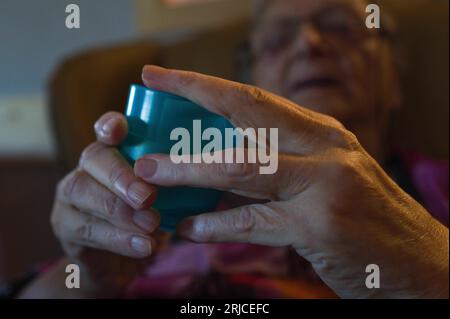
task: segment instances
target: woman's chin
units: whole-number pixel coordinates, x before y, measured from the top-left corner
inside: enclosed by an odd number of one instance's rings
[[[290,95],[289,99],[297,104],[312,110],[320,113],[329,115],[334,117],[338,119],[344,115],[352,111],[352,104],[339,92],[336,90],[313,89],[295,93]]]

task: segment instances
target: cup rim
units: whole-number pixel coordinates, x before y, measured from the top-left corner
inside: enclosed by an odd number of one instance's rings
[[[151,93],[158,96],[163,96],[161,97],[167,98],[174,99],[187,102],[194,103],[186,98],[170,93],[146,87],[142,85],[138,84],[133,84],[132,83],[131,88],[133,88],[136,90],[143,91],[146,93]]]

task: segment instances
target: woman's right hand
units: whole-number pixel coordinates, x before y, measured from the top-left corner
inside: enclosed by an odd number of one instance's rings
[[[109,112],[102,116],[94,126],[98,141],[90,145],[83,151],[77,168],[69,174],[59,183],[51,218],[52,227],[70,261],[80,266],[81,285],[97,293],[106,292],[112,293],[121,291],[141,271],[154,251],[156,244],[156,232],[160,223],[159,213],[150,208],[156,197],[156,188],[142,181],[134,175],[133,169],[120,154],[115,147],[121,143],[127,134],[127,123],[123,115],[115,112]]]

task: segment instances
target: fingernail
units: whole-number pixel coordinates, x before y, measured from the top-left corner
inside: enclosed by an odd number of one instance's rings
[[[147,78],[147,75],[149,67],[148,65],[147,65],[143,67],[142,72],[142,78],[145,79]]]
[[[131,246],[133,250],[141,255],[145,256],[149,256],[151,253],[151,243],[149,240],[142,237],[137,236],[133,236],[131,240]]]
[[[149,198],[152,193],[152,191],[150,187],[146,184],[142,182],[134,182],[128,187],[127,191],[127,195],[130,200],[137,206],[141,205]]]
[[[105,135],[109,135],[111,134],[114,127],[116,123],[117,119],[114,117],[108,120],[103,124],[101,128],[101,132]]]
[[[146,67],[145,65],[142,71],[142,78],[144,81],[146,80],[150,81],[155,79],[158,80],[154,77],[156,76],[155,73],[156,70],[163,70],[163,68],[157,66],[151,65],[147,65]]]
[[[95,130],[96,133],[103,134],[103,135],[108,134],[108,131],[111,131],[111,124],[107,124],[109,125],[106,124],[115,118],[105,118],[103,117],[97,121],[94,126]],[[106,128],[106,132],[105,130]]]
[[[142,229],[147,232],[152,232],[156,229],[156,224],[150,213],[145,211],[137,211],[139,212],[135,212],[133,216],[133,220],[136,225]]]
[[[103,121],[104,120],[100,119],[96,121],[94,125],[94,128],[96,132],[102,131],[101,130],[102,125],[103,127]]]
[[[135,172],[138,176],[143,178],[146,179],[153,177],[157,170],[157,168],[158,164],[156,160],[152,159],[142,158],[137,161],[135,167]]]

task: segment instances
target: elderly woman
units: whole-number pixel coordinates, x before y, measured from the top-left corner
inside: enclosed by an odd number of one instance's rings
[[[386,146],[385,134],[390,113],[402,103],[398,76],[386,30],[367,29],[364,24],[366,2],[361,0],[271,0],[259,3],[251,39],[251,73],[254,87],[188,72],[173,71],[150,66],[144,68],[143,79],[146,86],[184,96],[228,118],[238,127],[279,127],[280,141],[279,169],[275,175],[259,175],[252,164],[174,164],[164,155],[149,155],[137,161],[134,168],[130,167],[115,149],[127,133],[126,121],[119,113],[106,113],[95,125],[98,140],[84,151],[78,168],[60,183],[52,214],[52,225],[68,257],[49,268],[22,292],[22,297],[190,297],[194,296],[305,297],[448,297],[448,228],[442,225],[448,222],[448,185],[445,199],[429,191],[413,174],[417,163],[436,169],[432,162],[422,157],[410,157],[406,163],[404,153],[394,152]],[[158,231],[159,214],[150,208],[155,199],[155,188],[159,186],[182,185],[208,187],[228,190],[220,211],[189,218],[179,226],[178,235],[187,240],[168,244],[167,235]],[[75,263],[81,266],[81,288],[69,290],[65,286],[65,265]],[[378,290],[366,285],[366,267],[372,264],[377,265],[383,278]]]

